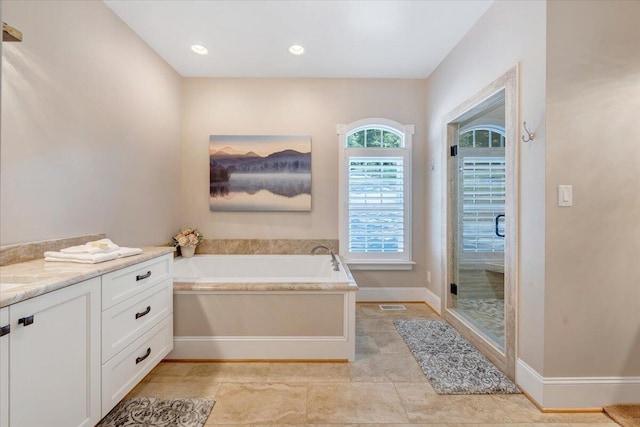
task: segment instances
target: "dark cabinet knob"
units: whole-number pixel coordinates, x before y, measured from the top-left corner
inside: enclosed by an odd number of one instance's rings
[[[7,326],[0,327],[0,337],[1,337],[10,333],[10,325],[5,325]]]

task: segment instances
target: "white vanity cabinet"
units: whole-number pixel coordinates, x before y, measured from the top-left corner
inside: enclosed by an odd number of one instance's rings
[[[45,426],[56,427],[94,426],[101,418],[100,391],[100,279],[99,277],[9,306],[10,333],[3,338],[9,337],[9,425],[15,427]]]
[[[5,307],[0,309],[0,427],[8,427],[9,418],[8,420],[9,390],[9,386],[8,382],[9,378],[9,334],[10,330],[9,319],[9,307]]]
[[[0,309],[0,423],[0,427],[93,427],[158,363],[173,349],[173,255],[166,254],[25,300]]]

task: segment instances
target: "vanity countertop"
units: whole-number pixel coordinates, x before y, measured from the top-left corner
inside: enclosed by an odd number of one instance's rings
[[[26,300],[89,279],[176,251],[173,247],[145,247],[142,254],[96,264],[89,264],[58,262],[46,262],[42,259],[12,264],[0,267],[0,308]]]

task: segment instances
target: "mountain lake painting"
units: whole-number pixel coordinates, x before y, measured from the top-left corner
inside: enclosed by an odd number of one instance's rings
[[[210,165],[210,192],[209,203],[211,211],[311,211],[311,136],[239,136],[211,135],[209,147]]]

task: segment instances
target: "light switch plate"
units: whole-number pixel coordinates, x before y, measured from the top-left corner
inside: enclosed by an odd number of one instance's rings
[[[558,185],[558,207],[570,207],[573,205],[572,190],[572,185]]]

